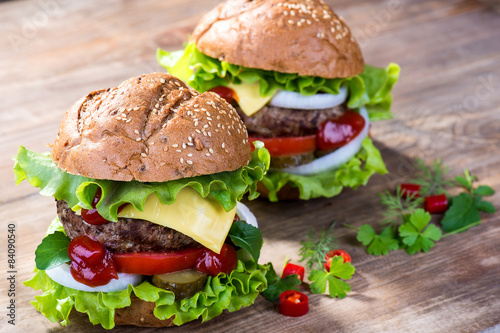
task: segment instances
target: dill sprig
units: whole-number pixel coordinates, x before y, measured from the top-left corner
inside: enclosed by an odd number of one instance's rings
[[[326,254],[333,249],[336,248],[336,238],[333,232],[333,229],[335,225],[335,221],[328,229],[321,231],[321,233],[317,233],[315,229],[310,229],[307,233],[307,241],[300,241],[301,247],[298,254],[301,256],[300,262],[306,261],[306,267],[310,270],[317,268],[321,268],[325,259]]]
[[[448,195],[448,194],[445,188],[448,187],[452,187],[454,184],[453,180],[445,178],[447,173],[449,172],[449,168],[442,163],[441,159],[436,159],[438,160],[432,162],[430,166],[427,166],[423,160],[418,158],[416,161],[417,174],[416,178],[410,180],[410,184],[411,183],[417,184],[421,186],[420,191],[420,197],[426,197],[431,195],[444,194]]]
[[[408,214],[412,213],[421,206],[422,200],[421,198],[415,198],[415,195],[408,195],[405,197],[403,197],[403,192],[399,186],[398,186],[396,190],[396,196],[393,195],[388,191],[378,194],[381,202],[386,208],[383,214],[383,219],[382,224],[388,224],[391,228],[395,229],[404,222],[404,216]]]

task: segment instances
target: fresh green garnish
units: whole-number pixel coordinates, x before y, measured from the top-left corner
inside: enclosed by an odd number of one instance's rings
[[[339,279],[350,280],[355,271],[355,267],[348,262],[343,262],[344,258],[337,256],[332,258],[330,270],[329,273],[326,269],[320,270],[312,270],[309,275],[308,280],[313,281],[310,285],[311,291],[314,294],[321,294],[325,292],[328,284],[328,291],[331,297],[343,298],[347,296],[347,292],[351,292],[351,286],[346,282]]]
[[[461,193],[456,196],[451,198],[451,204],[445,214],[441,223],[444,231],[449,233],[454,232],[459,232],[464,231],[475,225],[479,224],[481,221],[480,211],[490,213],[494,213],[496,210],[492,203],[487,201],[483,200],[483,196],[492,196],[495,192],[491,187],[483,185],[474,188],[473,185],[475,178],[471,176],[468,170],[464,170],[464,176],[455,177],[456,182],[466,189],[467,193]]]
[[[48,270],[59,266],[66,262],[69,262],[70,260],[67,253],[67,248],[70,242],[70,240],[63,232],[59,231],[55,231],[54,233],[48,235],[43,239],[41,243],[37,248],[35,252],[35,261],[37,269],[42,270]]]
[[[420,198],[426,197],[432,195],[443,194],[441,193],[447,194],[446,188],[453,186],[453,181],[445,178],[448,172],[449,172],[449,168],[442,163],[441,159],[432,162],[428,167],[422,159],[416,158],[417,177],[410,180],[410,183],[417,184],[421,186],[420,191]]]
[[[257,263],[260,256],[260,252],[263,244],[262,234],[259,228],[253,226],[242,221],[235,221],[231,227],[228,235],[233,243],[247,251],[251,256]]]
[[[396,235],[395,231],[390,227],[385,227],[381,233],[377,235],[374,229],[370,225],[366,224],[361,226],[358,230],[357,236],[357,240],[367,247],[367,251],[368,253],[376,256],[388,254],[391,251],[399,249],[399,242]]]
[[[298,286],[302,283],[296,274],[290,275],[283,278],[279,278],[276,273],[273,266],[271,264],[269,269],[266,274],[267,283],[268,287],[262,294],[266,299],[272,302],[277,302],[281,293],[287,290],[298,290]]]
[[[388,191],[379,194],[380,200],[381,202],[386,208],[383,214],[383,224],[388,224],[394,229],[402,223],[404,222],[404,216],[413,212],[421,205],[421,200],[416,199],[414,196],[408,196],[404,197],[400,187],[398,186],[396,190],[396,196],[393,195]]]
[[[434,242],[441,239],[442,233],[438,227],[429,223],[431,219],[431,215],[422,209],[418,209],[413,213],[405,216],[405,223],[400,226],[398,230],[403,244],[406,249],[407,253],[411,255],[421,251],[423,252],[427,252],[434,246]]]
[[[312,229],[307,232],[307,241],[300,241],[301,247],[298,254],[301,256],[300,262],[306,261],[306,268],[310,270],[315,268],[322,267],[326,256],[329,251],[336,247],[336,238],[333,232],[333,229],[336,223],[332,223],[332,225],[327,229],[318,234],[316,230]]]

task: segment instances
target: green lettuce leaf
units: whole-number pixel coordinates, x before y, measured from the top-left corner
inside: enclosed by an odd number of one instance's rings
[[[363,73],[354,77],[329,79],[317,77],[263,70],[235,65],[207,56],[198,50],[193,42],[186,46],[185,50],[176,51],[171,53],[160,49],[157,50],[157,61],[173,75],[178,77],[197,90],[203,92],[217,86],[226,86],[230,81],[235,84],[259,82],[260,93],[263,97],[272,95],[279,89],[299,92],[304,95],[313,95],[319,92],[337,94],[342,84],[349,89],[348,107],[353,108],[365,106],[372,121],[386,119],[390,119],[392,115],[390,109],[392,101],[391,90],[399,78],[400,69],[397,64],[391,63],[385,69],[366,65]]]
[[[290,174],[282,171],[272,169],[263,177],[262,182],[269,191],[269,200],[274,202],[278,200],[277,194],[280,189],[288,183],[293,187],[298,188],[300,192],[300,199],[305,200],[320,197],[332,197],[339,194],[345,186],[355,189],[361,185],[366,185],[369,179],[374,173],[385,174],[387,170],[378,149],[373,144],[370,138],[366,137],[363,141],[361,150],[348,162],[337,169],[307,176]]]
[[[127,182],[94,179],[70,174],[60,170],[47,154],[39,154],[28,150],[21,146],[15,159],[14,171],[17,185],[26,178],[31,185],[40,188],[40,194],[54,197],[58,200],[65,200],[72,209],[84,208],[92,209],[91,203],[98,186],[102,189],[102,196],[96,208],[103,217],[111,221],[117,221],[117,211],[120,206],[126,203],[132,204],[136,209],[143,211],[146,198],[155,192],[162,204],[170,204],[174,202],[179,191],[185,187],[190,187],[199,192],[202,197],[210,196],[218,200],[226,211],[230,211],[247,191],[249,199],[254,199],[259,195],[256,191],[257,182],[261,180],[269,167],[270,155],[261,142],[257,144],[249,165],[233,171],[180,179],[168,182],[144,183],[135,181]]]
[[[69,315],[73,308],[79,312],[87,314],[92,325],[99,324],[106,329],[111,329],[115,326],[114,321],[115,310],[130,305],[132,294],[143,300],[157,303],[153,314],[160,319],[167,319],[174,315],[174,324],[179,325],[200,318],[203,322],[219,315],[226,309],[230,312],[237,311],[242,307],[252,305],[258,294],[267,288],[266,271],[270,269],[268,265],[259,265],[253,261],[244,262],[239,260],[236,268],[228,275],[222,273],[214,277],[208,277],[206,285],[204,289],[188,299],[176,301],[173,293],[156,287],[145,281],[135,287],[130,285],[127,289],[116,292],[87,292],[77,290],[60,285],[49,278],[45,271],[35,270],[35,276],[23,284],[36,290],[41,289],[43,294],[35,297],[35,301],[32,301],[33,306],[52,322],[59,322],[65,327],[69,322]]]

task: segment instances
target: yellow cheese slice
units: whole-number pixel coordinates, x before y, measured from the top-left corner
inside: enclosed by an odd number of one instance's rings
[[[241,109],[247,116],[251,116],[259,110],[265,105],[272,99],[272,95],[270,96],[264,97],[260,95],[259,84],[257,81],[257,83],[247,84],[249,83],[235,84],[229,83],[228,87],[232,89],[236,94],[235,98],[239,105]]]
[[[143,212],[137,210],[131,205],[125,206],[118,215],[118,217],[141,219],[170,228],[189,236],[204,246],[219,254],[233,221],[236,212],[236,208],[227,213],[216,199],[202,198],[197,191],[188,187],[181,190],[178,194],[176,200],[173,204],[167,205],[161,204],[156,194],[151,194],[146,200]]]

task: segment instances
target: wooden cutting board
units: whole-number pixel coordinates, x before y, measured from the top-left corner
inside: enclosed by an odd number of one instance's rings
[[[394,92],[394,119],[373,124],[371,133],[387,162],[390,175],[373,177],[368,185],[356,191],[348,190],[336,198],[271,204],[262,199],[247,203],[258,218],[265,240],[261,262],[271,261],[279,269],[287,256],[297,262],[300,241],[305,239],[307,229],[326,229],[334,220],[358,226],[367,223],[375,225],[381,220],[382,208],[376,194],[394,187],[412,175],[414,157],[421,157],[428,162],[441,157],[454,176],[469,168],[482,182],[500,190],[500,16],[481,2],[473,0],[433,1],[429,0],[347,1],[328,1],[344,17],[358,37],[367,63],[383,67],[390,61],[399,63],[404,70]],[[46,144],[53,141],[62,115],[77,99],[93,90],[115,86],[131,76],[154,71],[163,71],[155,61],[155,48],[179,49],[201,16],[219,2],[202,0],[188,1],[97,1],[28,1],[0,3],[0,146],[4,158],[0,160],[0,213],[2,224],[0,232],[0,256],[2,262],[0,328],[1,332],[102,332],[101,326],[92,326],[83,315],[73,315],[69,327],[63,327],[50,322],[33,309],[29,302],[39,293],[20,284],[32,275],[34,252],[55,212],[54,199],[40,196],[29,184],[14,185],[11,159],[21,144],[39,152],[48,151]],[[368,255],[356,240],[354,232],[336,224],[339,245],[351,254],[357,272],[351,281],[352,291],[344,300],[332,299],[325,295],[310,296],[310,313],[297,319],[279,315],[274,305],[259,297],[255,305],[235,313],[225,314],[205,324],[194,322],[168,331],[211,332],[477,332],[500,325],[500,213],[485,216],[482,224],[465,233],[444,238],[429,253],[410,256],[401,250],[379,257]],[[9,222],[15,224],[16,244],[16,326],[8,325],[6,316],[8,303],[7,231]],[[137,327],[119,327],[118,332],[137,332]],[[499,194],[490,199],[500,208]],[[155,329],[140,329],[146,333]]]

